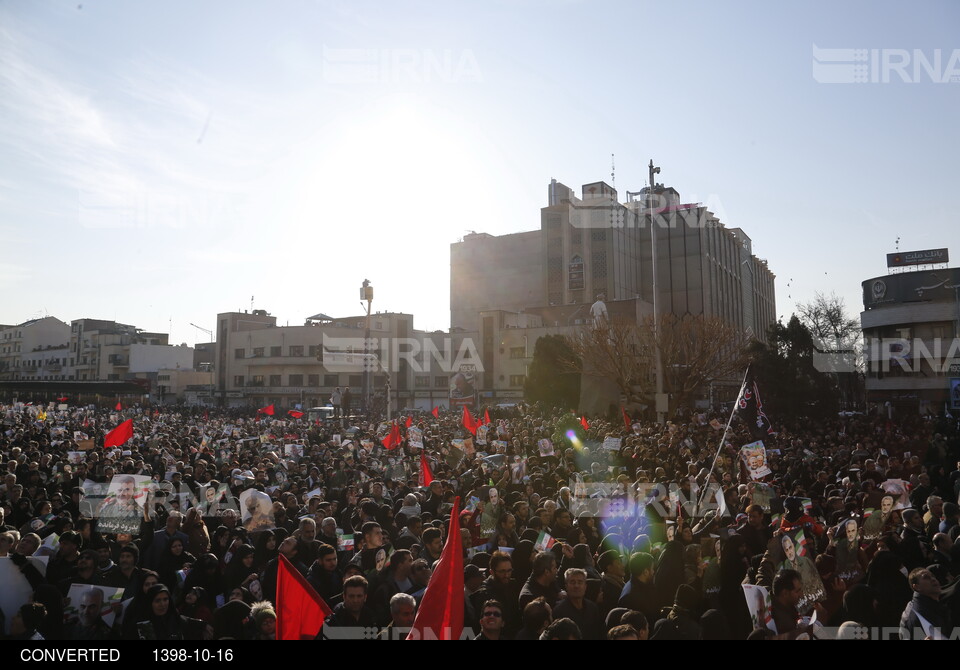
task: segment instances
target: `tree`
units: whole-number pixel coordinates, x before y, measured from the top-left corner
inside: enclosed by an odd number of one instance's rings
[[[840,402],[846,407],[857,405],[863,396],[864,364],[864,351],[860,324],[858,319],[852,318],[847,314],[843,299],[832,292],[829,297],[817,291],[813,301],[797,305],[797,311],[800,322],[807,328],[812,337],[812,344],[816,349],[814,365],[819,371],[834,373],[840,392]]]
[[[769,332],[767,345],[755,341],[750,352],[754,367],[754,373],[759,379],[764,390],[764,402],[769,416],[781,419],[837,416],[838,390],[831,375],[818,371],[814,364],[814,339],[809,330],[796,315],[792,315],[790,321],[785,325],[781,322],[774,324]]]
[[[524,385],[525,399],[531,403],[540,402],[549,406],[569,409],[578,407],[580,394],[580,377],[570,370],[570,361],[575,360],[576,356],[567,339],[561,335],[547,335],[537,340],[532,361]]]
[[[653,406],[656,389],[654,343],[658,341],[664,373],[664,391],[671,396],[671,409],[682,406],[690,407],[697,396],[713,381],[738,378],[746,366],[749,337],[720,318],[702,316],[665,314],[660,317],[655,330],[653,317],[649,317],[640,322],[614,319],[603,328],[583,328],[570,342],[578,360],[572,366],[582,374],[603,377],[614,381],[629,403]]]

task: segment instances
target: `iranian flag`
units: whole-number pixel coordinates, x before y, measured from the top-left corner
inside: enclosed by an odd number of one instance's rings
[[[534,549],[539,552],[546,551],[550,549],[557,541],[549,534],[544,531],[541,531],[534,546]]]

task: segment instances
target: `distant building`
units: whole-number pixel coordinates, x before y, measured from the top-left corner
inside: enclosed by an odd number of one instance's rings
[[[938,414],[946,407],[955,413],[960,410],[960,268],[941,268],[910,271],[871,278],[862,283],[864,310],[860,316],[863,333],[866,370],[865,384],[868,404],[893,407],[896,411]]]
[[[45,317],[0,329],[0,380],[56,380],[69,379],[71,372],[68,362],[68,346],[71,326],[53,317]]]

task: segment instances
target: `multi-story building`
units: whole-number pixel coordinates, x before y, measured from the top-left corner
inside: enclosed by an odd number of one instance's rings
[[[262,310],[251,313],[222,313],[217,316],[216,371],[216,397],[227,406],[247,406],[308,407],[326,404],[336,388],[350,388],[354,407],[360,406],[366,364],[371,367],[370,382],[371,396],[384,393],[389,380],[392,409],[448,407],[455,374],[465,368],[473,378],[475,371],[470,366],[480,365],[475,332],[455,331],[430,333],[413,329],[413,315],[388,312],[370,314],[370,346],[365,350],[366,315],[334,319],[321,314],[308,318],[303,326],[277,327],[275,317]]]
[[[74,378],[79,381],[92,380],[115,381],[133,379],[144,379],[156,381],[157,372],[161,369],[169,368],[189,370],[193,368],[194,350],[186,345],[174,346],[168,345],[168,334],[145,332],[131,325],[95,319],[81,319],[71,322],[69,342],[70,364],[74,370]]]
[[[869,279],[862,283],[864,310],[860,316],[863,333],[866,370],[865,384],[868,404],[891,405],[901,411],[937,414],[945,408],[960,410],[960,268],[941,267],[890,274]]]
[[[16,326],[6,327],[0,330],[0,380],[56,380],[69,379],[70,373],[68,362],[67,350],[70,334],[70,326],[54,317],[46,317],[28,321]]]

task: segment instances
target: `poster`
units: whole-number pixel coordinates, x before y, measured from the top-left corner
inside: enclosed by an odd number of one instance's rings
[[[64,624],[68,626],[78,623],[81,618],[85,619],[84,624],[88,626],[93,625],[96,619],[100,618],[109,627],[113,625],[115,617],[112,605],[121,601],[125,589],[89,584],[72,584],[68,592],[64,607]],[[99,604],[98,610],[85,609],[86,606]]]
[[[97,521],[97,532],[104,533],[139,535],[141,522],[148,518],[152,518],[153,513],[149,506],[154,484],[149,476],[122,474],[112,478],[105,496],[95,511]]]
[[[604,439],[602,445],[602,449],[610,451],[619,451],[621,447],[621,438],[608,437]]]
[[[785,533],[779,537],[772,540],[772,554],[777,570],[790,569],[800,572],[803,594],[797,605],[797,611],[803,614],[810,610],[816,602],[824,600],[826,596],[824,585],[807,549],[807,540],[802,529]]]
[[[548,457],[554,455],[554,448],[552,442],[548,439],[540,439],[538,443],[539,452],[541,457]]]
[[[248,532],[256,532],[264,530],[271,530],[276,528],[273,512],[273,504],[269,495],[255,489],[248,489],[242,492],[239,499],[240,503],[242,524]]]
[[[476,432],[476,441],[477,445],[487,445],[487,435],[489,426],[485,424],[484,425],[478,426]]]
[[[463,407],[473,407],[476,400],[476,365],[472,364],[461,364],[459,370],[450,377],[450,406],[451,410],[457,410]]]
[[[289,458],[292,458],[298,462],[304,455],[304,445],[300,444],[288,444],[284,446],[285,455]]]
[[[70,451],[66,453],[68,457],[68,462],[73,465],[79,465],[85,463],[86,459],[86,453],[83,451]]]
[[[743,446],[740,451],[740,457],[752,480],[759,480],[773,473],[767,465],[766,453],[764,445],[762,441],[758,441]]]
[[[422,429],[412,426],[406,430],[406,437],[408,445],[415,448],[423,449]]]
[[[772,610],[772,601],[769,593],[765,587],[756,585],[746,584],[741,584],[751,619],[753,629],[763,628],[767,628],[775,633],[778,633],[773,617]]]

